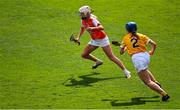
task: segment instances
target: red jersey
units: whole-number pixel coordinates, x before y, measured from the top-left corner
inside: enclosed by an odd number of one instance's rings
[[[88,20],[89,21],[85,20],[82,20],[82,28],[83,26],[86,30],[88,27],[97,27],[100,23],[95,17],[91,16]],[[97,29],[93,30],[89,32],[92,39],[94,40],[98,39],[102,39],[106,37],[106,32],[105,34],[104,30],[95,30]]]

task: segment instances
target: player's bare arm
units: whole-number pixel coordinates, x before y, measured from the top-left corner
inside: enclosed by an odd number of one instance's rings
[[[124,54],[126,50],[126,46],[120,46],[120,54],[123,55]]]
[[[86,28],[82,27],[81,26],[80,31],[76,39],[77,40],[79,41],[81,36],[82,36],[85,30],[85,29]]]
[[[156,45],[157,46],[155,42],[152,40],[150,40],[149,43],[151,46],[151,50],[149,52],[150,55],[153,55],[156,49]]]
[[[96,27],[89,27],[88,26],[87,31],[98,30],[104,30],[104,27],[100,24]]]

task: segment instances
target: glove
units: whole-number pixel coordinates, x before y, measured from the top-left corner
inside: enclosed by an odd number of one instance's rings
[[[72,34],[70,37],[70,41],[72,41],[78,44],[78,47],[80,45],[80,41],[76,39],[74,35]]]
[[[122,44],[117,41],[112,41],[112,44],[116,46],[120,46]]]

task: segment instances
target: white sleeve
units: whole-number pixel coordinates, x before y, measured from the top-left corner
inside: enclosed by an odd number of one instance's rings
[[[146,44],[146,45],[151,41],[153,41],[149,38]]]
[[[94,26],[98,26],[99,23],[100,25],[100,23],[97,19],[93,19],[92,23],[93,23]]]

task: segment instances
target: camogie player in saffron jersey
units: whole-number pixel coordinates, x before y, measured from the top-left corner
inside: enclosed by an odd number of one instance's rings
[[[122,54],[127,50],[130,55],[131,55],[133,64],[137,71],[139,78],[151,89],[158,93],[162,96],[162,101],[167,101],[170,97],[161,87],[160,83],[155,79],[153,75],[148,69],[148,65],[150,62],[150,55],[153,55],[156,48],[156,43],[148,37],[147,36],[136,32],[137,30],[137,26],[135,22],[130,22],[126,24],[126,29],[128,33],[128,34],[124,36],[120,47],[120,54]],[[151,50],[148,52],[147,53],[146,46],[148,44],[152,45],[151,46]]]
[[[114,55],[110,46],[109,40],[108,37],[104,31],[104,29],[100,22],[98,21],[96,16],[91,13],[91,8],[88,6],[83,6],[79,9],[79,13],[82,20],[81,21],[82,25],[81,26],[80,31],[76,39],[78,42],[80,39],[80,38],[83,34],[85,30],[88,31],[91,37],[91,39],[81,55],[84,59],[87,59],[92,61],[96,63],[92,66],[92,69],[94,69],[103,64],[103,61],[97,58],[90,53],[92,52],[98,48],[98,47],[102,47],[102,48],[104,52],[110,60],[117,64],[123,71],[126,77],[126,78],[130,78],[131,76],[130,72],[126,69],[123,63]]]

